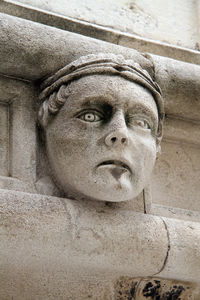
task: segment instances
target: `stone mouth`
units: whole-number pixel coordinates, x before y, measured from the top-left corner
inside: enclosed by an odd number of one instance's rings
[[[131,174],[132,172],[129,166],[125,162],[118,160],[108,160],[104,161],[97,165],[97,167],[110,166],[117,167],[123,169],[125,170],[123,171],[128,170]]]

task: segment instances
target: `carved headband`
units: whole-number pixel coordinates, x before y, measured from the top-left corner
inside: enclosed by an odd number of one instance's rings
[[[93,54],[81,57],[77,60],[73,62],[61,69],[53,75],[45,80],[41,85],[42,91],[39,98],[42,102],[48,99],[53,104],[55,101],[55,97],[61,86],[65,86],[74,80],[76,80],[84,76],[94,75],[98,74],[105,75],[117,75],[122,77],[128,80],[139,84],[148,89],[152,94],[156,102],[159,114],[159,119],[158,138],[161,138],[162,134],[162,124],[164,116],[164,103],[161,91],[157,83],[154,81],[146,70],[142,69],[140,65],[131,60],[125,60],[124,56],[111,54],[100,53],[98,54]],[[52,108],[51,110],[49,106],[49,112],[56,113],[60,107],[64,104],[65,100],[61,97],[60,102],[57,98],[57,107],[55,107],[55,102]]]

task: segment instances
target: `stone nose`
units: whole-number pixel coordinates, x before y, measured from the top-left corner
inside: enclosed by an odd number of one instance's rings
[[[125,130],[118,130],[114,131],[108,134],[105,138],[105,144],[108,146],[114,146],[123,145],[127,145],[128,143],[129,142],[127,132],[126,134]]]

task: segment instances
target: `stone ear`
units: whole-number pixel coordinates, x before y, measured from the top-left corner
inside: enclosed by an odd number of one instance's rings
[[[48,99],[47,101],[46,99],[40,107],[38,115],[38,119],[39,123],[42,127],[44,129],[46,128],[49,120],[50,115],[49,117],[48,103]]]

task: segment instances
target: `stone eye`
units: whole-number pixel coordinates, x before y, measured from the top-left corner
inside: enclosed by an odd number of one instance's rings
[[[134,121],[135,125],[136,125],[142,128],[146,129],[150,129],[150,125],[149,124],[146,120],[139,119]]]
[[[97,122],[101,120],[103,118],[96,112],[86,112],[82,114],[79,116],[80,119],[86,122]]]
[[[141,116],[134,115],[130,114],[131,115],[126,115],[125,118],[127,126],[134,127],[139,127],[143,129],[151,129],[152,131],[152,126],[151,122],[147,121],[145,117]]]

